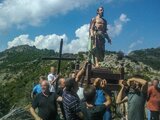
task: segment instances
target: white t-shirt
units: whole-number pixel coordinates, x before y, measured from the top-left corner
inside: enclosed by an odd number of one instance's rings
[[[55,82],[54,85],[51,85],[50,82],[54,80],[55,78],[56,80],[56,75],[55,75],[51,73],[48,75],[48,79],[50,88],[50,92],[55,92]]]
[[[79,87],[78,91],[77,92],[78,97],[79,95],[79,97],[81,101],[84,97],[83,93],[84,89],[85,88]]]

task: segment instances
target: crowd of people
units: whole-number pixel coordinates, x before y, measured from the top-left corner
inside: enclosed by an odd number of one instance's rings
[[[36,120],[56,120],[60,119],[67,120],[112,120],[112,112],[111,107],[113,103],[111,99],[112,94],[108,89],[106,80],[99,78],[95,78],[92,84],[89,85],[84,83],[83,86],[79,84],[82,77],[85,71],[86,65],[79,71],[71,74],[69,78],[64,78],[57,75],[55,67],[51,67],[49,75],[45,78],[44,76],[40,76],[39,80],[39,84],[34,87],[32,93],[33,101],[30,110],[31,113]],[[120,105],[125,104],[125,115],[120,119],[125,120],[145,120],[146,118],[149,120],[160,120],[160,83],[158,79],[155,79],[148,83],[142,76],[136,75],[131,77],[127,80],[119,80],[119,84],[121,88],[116,98],[116,103],[114,104]],[[56,90],[56,83],[58,83],[58,87]]]

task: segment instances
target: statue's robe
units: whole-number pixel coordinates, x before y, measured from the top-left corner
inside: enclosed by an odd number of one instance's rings
[[[100,63],[101,62],[104,60],[105,50],[105,42],[106,34],[101,32],[102,31],[95,31],[94,39],[91,39],[90,37],[89,44],[89,50],[90,52],[89,59],[93,60],[94,57],[96,57]],[[92,47],[95,46],[94,48]]]

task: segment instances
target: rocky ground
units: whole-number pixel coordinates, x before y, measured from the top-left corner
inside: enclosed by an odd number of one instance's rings
[[[104,67],[105,67],[113,71],[114,72],[119,72],[121,67],[122,62],[124,65],[125,70],[125,74],[126,78],[127,78],[133,75],[138,74],[145,76],[148,80],[151,80],[155,78],[159,78],[160,80],[160,71],[156,70],[155,70],[151,67],[141,62],[135,61],[126,57],[125,57],[121,60],[120,61],[117,54],[109,54],[111,55],[106,55],[105,58],[104,62],[101,63],[101,66]]]

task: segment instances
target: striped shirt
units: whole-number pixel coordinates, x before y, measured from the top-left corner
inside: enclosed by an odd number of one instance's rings
[[[63,93],[62,97],[63,99],[63,105],[66,117],[67,120],[79,120],[79,118],[77,114],[79,111],[80,113],[80,100],[77,94],[76,93],[72,93],[65,90]]]

